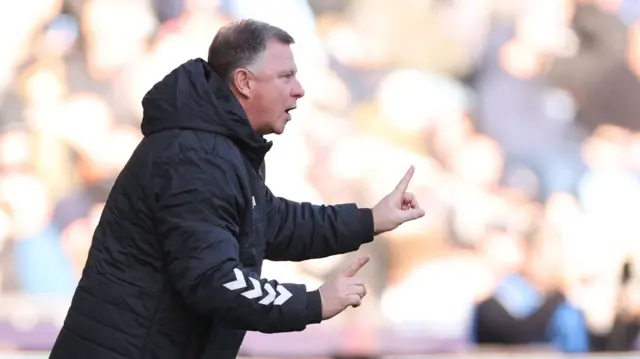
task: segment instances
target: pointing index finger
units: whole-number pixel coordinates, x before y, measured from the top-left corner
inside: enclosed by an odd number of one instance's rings
[[[407,171],[404,176],[401,180],[396,187],[396,191],[403,193],[407,191],[410,182],[412,178],[415,171],[415,168],[412,164],[409,169]]]
[[[364,256],[359,258],[356,262],[351,265],[344,270],[343,274],[348,277],[352,277],[355,276],[358,271],[366,264],[367,264],[370,258],[368,256]]]

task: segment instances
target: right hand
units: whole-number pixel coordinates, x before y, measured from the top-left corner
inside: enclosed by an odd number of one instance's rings
[[[356,273],[369,261],[369,256],[362,256],[357,261],[341,271],[335,276],[330,279],[319,288],[322,304],[322,320],[329,319],[340,313],[350,306],[355,307],[360,306],[362,299],[367,293],[364,281],[362,279],[355,277]]]

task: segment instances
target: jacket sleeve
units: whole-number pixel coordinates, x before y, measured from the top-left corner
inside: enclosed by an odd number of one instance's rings
[[[300,203],[274,196],[267,187],[266,194],[268,233],[267,238],[266,259],[277,261],[300,261],[345,253],[357,250],[361,244],[370,242],[374,239],[373,217],[370,209],[360,209],[354,204],[343,204],[331,206],[315,205],[308,203]]]
[[[291,284],[281,284],[273,280],[264,279],[243,267],[239,261],[239,247],[236,237],[239,231],[239,207],[243,206],[239,180],[231,164],[225,160],[212,154],[191,152],[171,159],[161,166],[157,196],[156,225],[164,253],[167,272],[172,283],[190,307],[202,314],[212,316],[233,328],[271,333],[303,330],[308,324],[321,322],[321,300],[318,291],[307,292],[305,285]]]

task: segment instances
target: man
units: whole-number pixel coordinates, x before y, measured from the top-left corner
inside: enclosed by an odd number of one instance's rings
[[[362,258],[314,291],[307,291],[305,285],[283,284],[259,277],[263,259],[299,261],[353,251],[379,234],[424,215],[413,196],[405,192],[413,173],[412,167],[396,188],[372,209],[359,209],[354,205],[316,206],[275,197],[264,184],[262,166],[265,155],[271,146],[261,135],[272,133],[281,134],[291,119],[289,113],[305,93],[296,77],[296,67],[290,47],[294,39],[282,30],[264,23],[247,20],[230,24],[219,31],[211,44],[208,61],[192,60],[180,66],[153,87],[144,98],[143,139],[115,183],[94,236],[87,262],[66,319],[50,356],[54,359],[235,358],[247,330],[271,333],[303,330],[308,325],[333,317],[349,306],[358,306],[366,293],[365,284],[354,275],[369,259]]]

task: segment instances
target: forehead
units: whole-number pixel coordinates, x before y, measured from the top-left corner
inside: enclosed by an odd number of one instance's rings
[[[295,60],[290,45],[274,40],[270,40],[267,44],[262,63],[261,70],[268,72],[291,71],[297,71]]]

